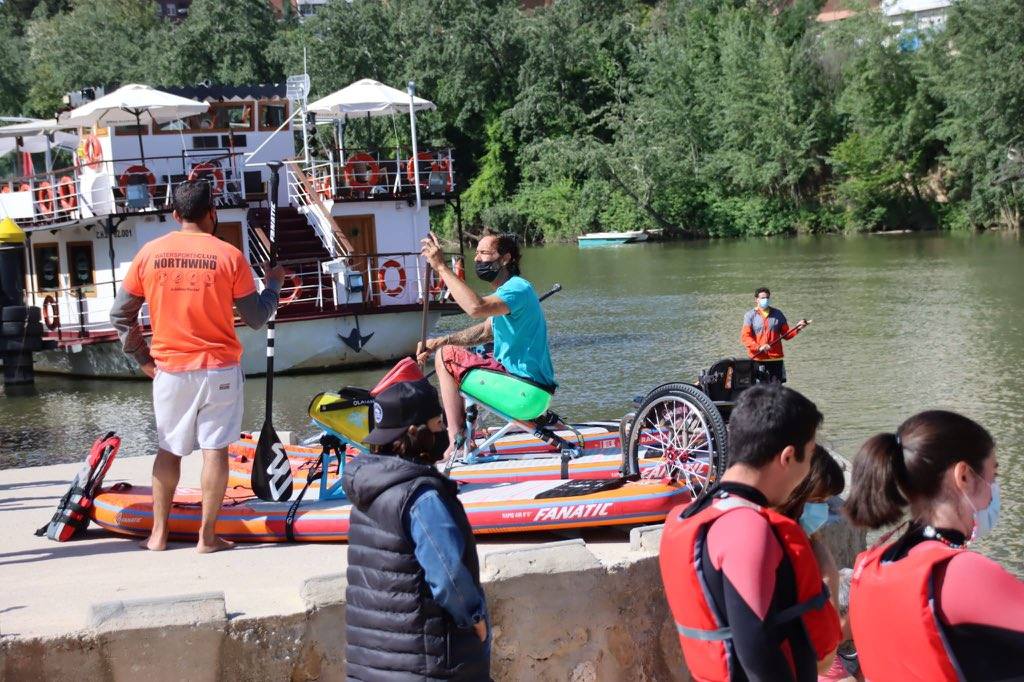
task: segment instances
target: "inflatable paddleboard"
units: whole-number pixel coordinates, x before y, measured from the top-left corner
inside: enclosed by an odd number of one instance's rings
[[[532,434],[520,432],[509,434],[496,442],[484,456],[502,458],[498,461],[481,464],[454,466],[449,475],[455,480],[479,483],[498,483],[540,479],[561,478],[561,458],[553,455],[555,449]],[[582,442],[584,455],[569,461],[569,478],[614,478],[620,475],[621,461],[621,441],[617,422],[591,422],[574,426],[575,430],[558,431],[559,436],[571,442]],[[255,434],[243,434],[242,438],[229,446],[229,487],[240,486],[249,487],[256,442]],[[296,485],[302,486],[321,452],[321,446],[286,445],[285,450],[288,455]],[[350,446],[347,451],[348,456],[356,456],[359,452]],[[330,481],[335,480],[336,472],[332,466]],[[653,466],[653,460],[645,460],[647,466]],[[487,435],[482,434],[477,437],[482,441]],[[641,468],[646,466],[642,459]]]
[[[659,481],[639,481],[631,482],[582,480],[576,481],[547,480],[494,485],[465,484],[459,494],[475,534],[492,534],[619,525],[635,525],[661,522],[672,507],[690,499],[690,491],[681,485]],[[282,542],[286,540],[285,520],[292,504],[260,501],[247,490],[228,490],[215,530],[223,538],[245,542]],[[152,500],[150,487],[132,486],[127,489],[104,491],[94,499],[93,520],[100,526],[114,533],[143,537],[148,536],[152,525]],[[293,531],[295,540],[306,542],[342,542],[347,540],[351,505],[347,500],[312,501],[307,498],[299,506],[294,518]],[[169,518],[170,536],[176,539],[195,540],[201,519],[201,490],[178,488]]]

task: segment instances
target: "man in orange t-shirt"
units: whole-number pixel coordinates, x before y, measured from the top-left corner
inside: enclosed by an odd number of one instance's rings
[[[135,256],[109,315],[126,352],[139,363],[141,371],[153,379],[153,399],[159,447],[153,470],[153,529],[143,546],[153,551],[166,549],[169,510],[180,475],[180,458],[200,448],[203,452],[202,493],[202,521],[197,549],[202,553],[228,548],[231,543],[216,536],[215,526],[226,488],[228,472],[227,446],[238,437],[242,423],[244,378],[240,365],[242,349],[234,330],[234,307],[244,322],[253,328],[259,328],[275,313],[284,272],[280,265],[269,270],[265,290],[257,295],[250,264],[237,248],[213,236],[218,222],[209,183],[203,179],[181,183],[174,193],[174,218],[181,223],[181,229],[147,243]],[[148,302],[153,343],[148,348],[137,317],[144,302]]]

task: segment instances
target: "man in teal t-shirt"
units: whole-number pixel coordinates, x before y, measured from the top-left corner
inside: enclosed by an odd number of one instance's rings
[[[506,372],[521,377],[553,392],[557,385],[548,345],[546,321],[538,297],[531,284],[520,275],[519,265],[521,256],[516,238],[511,235],[486,235],[479,242],[474,260],[476,275],[496,289],[493,295],[479,296],[446,265],[441,247],[434,235],[430,234],[422,243],[422,254],[432,269],[439,274],[456,303],[472,318],[484,321],[460,332],[427,340],[426,347],[418,349],[418,359],[422,365],[430,353],[438,350],[435,361],[449,433],[452,444],[445,458],[449,457],[464,422],[464,404],[458,390],[463,376],[469,369],[480,368]],[[494,340],[494,357],[476,354],[467,348]]]

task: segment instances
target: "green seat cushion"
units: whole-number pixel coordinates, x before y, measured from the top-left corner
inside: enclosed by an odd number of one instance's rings
[[[523,379],[507,374],[481,369],[474,369],[466,373],[461,384],[461,391],[478,402],[514,419],[524,421],[532,420],[544,413],[548,408],[553,394]]]

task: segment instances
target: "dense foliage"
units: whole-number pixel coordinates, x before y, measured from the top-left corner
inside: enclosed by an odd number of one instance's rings
[[[51,116],[64,92],[89,85],[141,81],[156,84],[268,82],[302,70],[304,47],[316,97],[367,76],[398,86],[412,79],[440,111],[422,116],[420,132],[426,142],[456,146],[464,223],[471,232],[486,226],[519,232],[532,241],[562,239],[590,230],[658,229],[684,236],[764,235],[808,231],[902,228],[1020,229],[1024,217],[1024,5],[1018,0],[975,0],[955,3],[944,31],[893,27],[877,10],[862,9],[854,18],[822,26],[814,20],[821,0],[559,0],[546,8],[523,11],[515,0],[334,0],[305,22],[275,17],[264,0],[195,0],[187,20],[175,24],[156,17],[155,4],[138,0],[7,0],[0,8],[0,22],[8,36],[0,66],[0,113]],[[351,144],[390,146],[401,143],[405,122],[374,121],[348,126]],[[450,231],[454,219],[450,211],[439,223]]]

